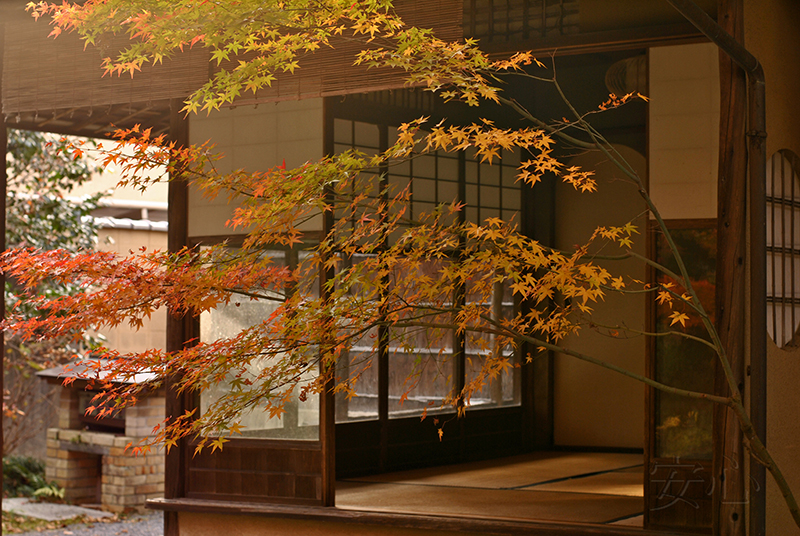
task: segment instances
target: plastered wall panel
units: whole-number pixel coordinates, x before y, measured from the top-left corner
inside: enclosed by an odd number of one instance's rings
[[[669,191],[682,193],[684,201],[690,205],[695,201],[691,200],[695,193],[706,187],[710,187],[716,190],[716,184],[707,179],[693,183],[688,182],[687,178],[694,176],[701,178],[712,175],[714,171],[714,162],[710,160],[706,149],[698,148],[664,148],[651,156],[650,163],[651,168],[660,167],[661,172],[657,179],[651,180],[650,187],[651,194],[656,200],[657,205],[666,219],[671,217],[663,212],[668,211],[673,214],[679,211],[692,212],[685,207],[673,207],[665,202],[661,197],[661,191]],[[684,190],[677,188],[673,186],[682,186]],[[670,190],[664,190],[668,187],[674,187]]]
[[[719,96],[716,88],[712,84],[696,83],[701,79],[696,77],[680,79],[655,80],[651,76],[649,95],[650,99],[657,102],[658,111],[661,116],[672,115],[685,115],[693,113],[707,113],[709,109],[719,102]],[[694,90],[689,94],[686,90],[687,85],[692,85]],[[703,72],[708,72],[713,66],[706,66]],[[661,72],[662,76],[668,73]],[[654,49],[658,55],[658,49]],[[680,72],[675,75],[680,76]]]
[[[216,166],[220,171],[227,172],[237,169],[244,169],[248,171],[262,171],[285,163],[288,168],[297,167],[308,161],[314,161],[323,157],[323,118],[322,99],[302,100],[223,109],[206,116],[202,114],[190,117],[190,143],[198,143],[210,138],[216,145],[216,151],[226,155]],[[224,224],[230,219],[236,204],[223,194],[212,200],[204,199],[198,190],[189,189],[189,235],[194,237],[226,235],[235,233]]]
[[[718,168],[719,124],[719,78],[718,53],[715,45],[707,43],[653,48],[649,53],[649,75],[650,93],[649,116],[649,183],[651,195],[662,216],[667,219],[716,218],[716,187]]]
[[[321,125],[321,109],[301,109],[279,111],[277,114],[277,128],[280,135],[280,139],[286,141],[312,140],[317,138],[320,133],[319,128]],[[303,162],[295,162],[296,165]]]
[[[675,187],[670,187],[670,185],[663,185],[652,195],[658,194],[663,205],[680,206],[683,214],[699,213],[705,210],[716,201],[717,190],[713,185],[698,185],[689,192],[680,188],[680,183]]]
[[[135,330],[126,324],[121,325],[115,328],[102,330],[102,334],[106,339],[106,344],[109,348],[124,352],[142,351],[153,348],[164,348],[166,341],[166,310],[157,310],[145,321],[141,329]],[[111,251],[121,255],[129,255],[131,251],[137,252],[142,246],[147,247],[148,251],[160,250],[164,252],[167,248],[167,232],[120,229],[103,229],[99,232],[98,249],[104,251]]]
[[[234,146],[259,145],[273,143],[278,139],[277,118],[275,113],[270,113],[269,107],[275,105],[268,105],[259,113],[255,113],[260,110],[249,107],[237,108],[240,112],[234,116],[232,123],[233,127],[233,131],[232,142]]]
[[[643,448],[644,390],[642,384],[616,373],[566,355],[556,355],[554,371],[554,440],[561,446]],[[646,223],[642,217],[644,204],[635,187],[621,176],[621,172],[601,155],[589,153],[568,162],[567,166],[578,165],[585,169],[595,171],[599,189],[594,193],[578,193],[569,185],[559,184],[556,190],[556,248],[571,251],[576,244],[585,244],[598,226],[622,226],[631,221],[642,230],[642,234],[635,235],[633,249],[642,255],[646,250],[643,228]],[[568,348],[600,359],[640,374],[644,373],[646,345],[642,336],[613,338],[584,325],[577,335],[568,337],[564,343]],[[645,304],[642,295],[624,295],[608,292],[604,301],[594,305],[593,322],[613,326],[624,325],[642,332],[645,327]],[[630,259],[625,261],[599,263],[616,277],[623,274],[644,281],[645,269],[642,263]],[[630,148],[619,146],[618,150],[642,177],[646,172],[645,158]],[[616,246],[608,245],[602,249],[604,254],[615,254]]]
[[[233,121],[228,117],[215,114],[208,116],[202,114],[195,116],[190,116],[189,120],[191,125],[191,142],[198,144],[211,139],[219,147],[221,143],[228,143],[233,138],[234,130]]]
[[[243,146],[235,146],[232,150],[232,162],[235,169],[244,169],[250,171],[265,170],[276,165],[281,165],[282,161],[281,157],[286,158],[275,142],[262,144]],[[300,144],[299,150],[303,150],[307,148]],[[270,162],[269,166],[264,162]]]
[[[782,148],[788,148],[800,154],[800,79],[800,44],[798,40],[798,26],[800,26],[800,3],[796,0],[744,0],[745,45],[758,60],[764,69],[767,104],[766,108],[767,122],[767,147],[769,155]]]
[[[799,406],[797,385],[800,385],[800,349],[780,350],[769,340],[767,360],[768,395],[767,400],[767,446],[796,496],[800,493],[800,462],[797,457],[800,450],[800,420],[796,414]],[[794,523],[783,498],[771,476],[767,473],[767,534],[800,535],[800,531]]]
[[[649,73],[650,82],[665,82],[680,80],[701,80],[709,78],[709,71],[718,70],[718,59],[716,46],[710,43],[695,44],[661,47],[650,49],[651,59],[651,66],[658,66],[656,70],[651,69]]]
[[[711,170],[712,161],[708,157],[708,141],[718,134],[718,119],[702,113],[699,117],[689,114],[664,115],[660,120],[659,128],[652,129],[650,140],[651,148],[655,147],[662,151],[668,151],[678,149],[697,153],[701,152],[705,158],[702,162],[693,162],[693,165],[700,164],[700,168],[695,171],[704,175]],[[674,180],[676,176],[686,177],[686,173],[676,173],[671,177],[665,175],[664,180]]]

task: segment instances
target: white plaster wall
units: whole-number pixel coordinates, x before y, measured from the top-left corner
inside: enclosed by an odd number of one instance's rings
[[[195,144],[211,139],[216,145],[215,151],[222,153],[226,156],[217,163],[220,172],[229,172],[236,169],[260,171],[285,163],[288,169],[323,158],[323,102],[320,98],[221,109],[207,116],[201,114],[189,117],[190,143]],[[225,223],[230,217],[235,206],[224,193],[213,200],[206,200],[196,189],[190,189],[188,222],[189,236],[194,237],[234,234],[233,230],[225,227]]]
[[[94,175],[90,181],[73,189],[68,195],[76,197],[93,194],[97,192],[106,192],[109,199],[122,201],[145,202],[158,202],[165,203],[167,200],[168,184],[166,180],[152,183],[143,191],[132,186],[120,187],[118,183],[122,177],[118,166],[112,164],[103,168],[102,172]],[[95,159],[98,166],[104,156],[100,151],[88,150],[88,154]],[[146,173],[147,176],[155,178],[165,176],[165,168]],[[110,150],[117,146],[115,142],[102,139],[101,143],[105,150]]]
[[[106,347],[123,352],[140,352],[154,348],[165,348],[166,340],[166,312],[163,308],[154,312],[150,319],[146,319],[141,329],[135,330],[127,325],[122,325],[112,329],[105,329],[101,332],[106,338]],[[111,251],[123,256],[129,255],[131,251],[137,252],[144,245],[148,251],[160,250],[165,252],[167,248],[167,233],[163,232],[122,229],[100,229],[98,239],[98,250],[105,251]]]
[[[649,54],[649,191],[664,219],[703,218],[715,218],[717,211],[717,187],[719,132],[719,72],[717,47],[709,43],[651,48]]]

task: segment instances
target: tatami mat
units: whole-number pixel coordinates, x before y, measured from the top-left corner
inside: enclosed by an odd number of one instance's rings
[[[536,520],[597,523],[609,523],[624,519],[629,524],[642,526],[637,515],[643,511],[642,458],[641,454],[597,453],[533,453],[532,454],[497,460],[377,475],[337,482],[336,506],[347,509],[416,514],[448,515],[489,519]]]
[[[581,478],[574,478],[523,488],[525,490],[587,493],[613,495],[619,495],[643,498],[643,479],[642,468],[638,467],[636,472],[623,472],[625,471],[603,473]]]
[[[501,489],[520,488],[552,481],[596,473],[621,470],[643,465],[642,455],[621,453],[584,453],[540,452],[496,460],[384,474],[354,479],[363,482],[407,483],[449,486]]]

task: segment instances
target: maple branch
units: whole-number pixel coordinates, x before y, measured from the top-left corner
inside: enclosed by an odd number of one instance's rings
[[[664,392],[691,398],[707,400],[729,407],[733,407],[734,403],[732,398],[713,395],[706,393],[677,388],[667,385],[594,357],[571,349],[553,344],[531,336],[520,333],[510,328],[505,328],[517,338],[524,341],[555,352],[562,353],[616,372]]]
[[[529,120],[537,126],[544,129],[549,132],[556,135],[566,142],[581,148],[590,149],[597,149],[596,145],[573,137],[565,133],[561,130],[537,118],[522,106],[512,99],[508,99],[499,95],[498,98],[503,104],[506,104],[521,114],[524,118]]]
[[[507,333],[513,338],[522,341],[531,343],[549,350],[565,354],[619,373],[664,392],[696,399],[702,399],[732,407],[734,403],[731,398],[717,396],[706,393],[677,388],[670,386],[581,352],[547,342],[532,336],[524,334],[508,326],[501,324],[489,316],[481,315],[481,319],[497,327],[491,328],[471,325],[467,326],[456,324],[421,322],[413,322],[393,323],[393,327],[406,327],[443,328],[499,335]],[[689,339],[695,340],[713,348],[708,341],[680,332],[675,332]],[[644,335],[665,336],[672,333],[657,334],[640,332]]]
[[[682,277],[677,278],[689,292],[706,329],[714,344],[719,362],[724,372],[733,400],[739,402],[742,397],[723,346],[718,334],[691,284],[686,284],[690,279],[686,266],[674,240],[657,208],[648,194],[640,177],[627,162],[605,138],[583,119],[567,98],[558,82],[554,79],[554,83],[563,101],[571,110],[578,122],[592,139],[597,147],[610,161],[636,184],[639,192],[659,225],[678,266]],[[615,157],[611,152],[617,153]]]
[[[676,336],[701,343],[716,352],[716,347],[710,342],[700,337],[692,335],[682,331],[677,331],[673,330],[654,332],[639,330],[625,326],[615,325],[607,325],[599,323],[594,320],[590,320],[590,325],[612,330],[618,330],[628,332],[634,334],[655,337],[661,337]],[[610,338],[615,338],[615,336],[609,334]]]
[[[611,286],[605,285],[600,285],[600,288],[608,292],[611,292],[619,294],[629,294],[633,295],[642,294],[651,294],[657,291],[658,287],[654,286],[647,288],[647,287],[639,289],[617,288]]]

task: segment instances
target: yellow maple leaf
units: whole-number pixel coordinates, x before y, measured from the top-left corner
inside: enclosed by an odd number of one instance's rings
[[[685,313],[681,313],[676,311],[668,318],[672,319],[670,324],[671,326],[677,323],[680,323],[682,327],[685,327],[685,322],[690,318]]]
[[[514,294],[521,294],[522,296],[526,296],[528,292],[529,287],[527,285],[524,281],[521,280],[516,282],[511,285],[513,295]]]
[[[212,455],[217,449],[222,450],[224,443],[228,442],[228,440],[221,436],[211,442],[212,451]]]
[[[639,234],[637,227],[630,222],[628,222],[624,227],[623,225],[623,229],[629,236],[633,233]]]

